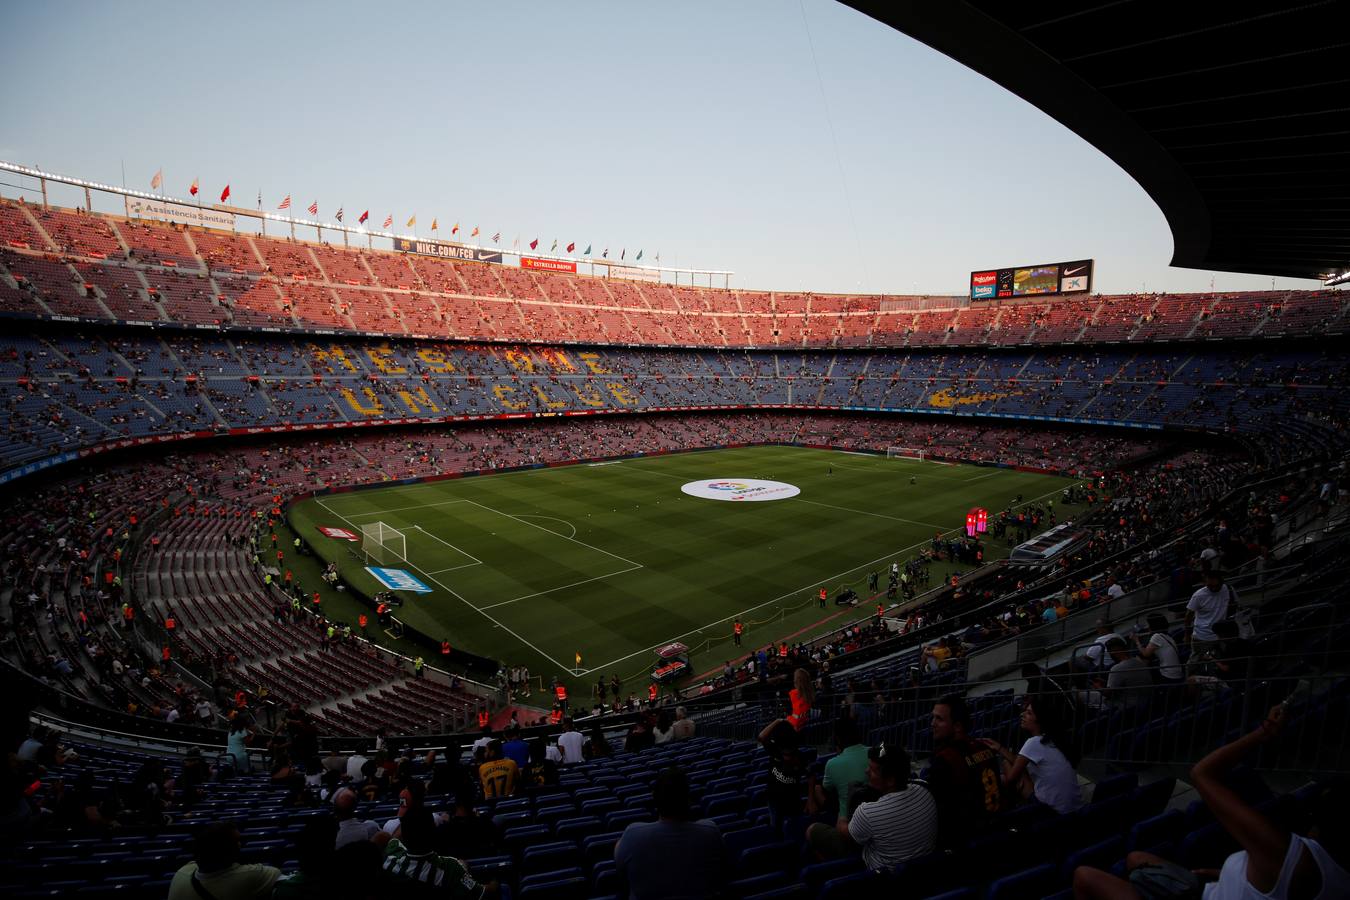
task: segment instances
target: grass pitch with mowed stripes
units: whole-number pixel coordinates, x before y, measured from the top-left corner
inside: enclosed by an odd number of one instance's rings
[[[398,618],[433,637],[510,664],[526,664],[534,674],[589,683],[601,673],[641,682],[654,660],[653,649],[679,639],[694,649],[694,669],[701,672],[737,655],[730,642],[731,622],[738,614],[747,625],[746,651],[792,634],[796,640],[843,625],[833,604],[822,613],[814,597],[823,585],[832,595],[847,583],[866,597],[866,573],[884,568],[917,553],[937,531],[957,530],[973,505],[1000,511],[1017,496],[1054,498],[1071,479],[999,469],[943,464],[783,446],[708,451],[525,471],[331,495],[297,504],[290,521],[323,558],[337,560],[345,578],[367,594],[383,589],[352,551],[360,545],[322,537],[316,526],[344,527],[359,532],[361,525],[381,521],[405,535],[408,561],[384,564],[408,570],[433,590],[428,594],[407,594]],[[763,479],[785,482],[801,489],[795,498],[763,502],[721,502],[682,494],[687,481]],[[1006,556],[1007,545],[992,541],[987,558]],[[842,614],[854,618],[867,612],[865,607]],[[933,583],[951,569],[937,566]]]

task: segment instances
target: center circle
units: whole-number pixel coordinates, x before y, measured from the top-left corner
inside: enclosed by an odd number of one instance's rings
[[[801,491],[797,486],[781,482],[767,480],[738,478],[691,481],[682,485],[681,490],[685,494],[704,499],[738,502],[755,502],[787,499],[799,495]]]

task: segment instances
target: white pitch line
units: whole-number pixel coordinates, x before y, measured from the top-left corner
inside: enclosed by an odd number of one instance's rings
[[[480,610],[487,610],[524,600],[592,582],[601,580],[644,568],[641,564],[617,571],[586,579],[569,584],[525,595],[508,600],[480,607]]]
[[[520,518],[533,519],[540,519],[557,522],[565,525],[571,529],[571,533],[570,538],[575,538],[577,533],[577,529],[575,525],[563,519],[551,516],[532,514],[518,514]]]
[[[876,563],[897,557],[930,542],[926,540],[904,548],[897,550],[830,576],[815,580],[810,584],[734,614],[717,620],[611,661],[576,673],[576,677],[583,677],[597,671],[607,670],[618,664],[641,654],[646,653],[693,634],[696,634],[721,623],[728,622],[764,607],[809,590],[821,584],[858,571]],[[1024,502],[1024,505],[1061,493],[1062,488],[1053,490]],[[960,527],[943,532],[947,534],[962,531]]]
[[[423,528],[419,525],[413,525],[412,528],[450,548],[473,561],[473,563],[482,565],[482,561],[478,559],[471,554],[444,540]]]
[[[1001,474],[1001,470],[995,470],[995,471],[965,479],[963,481],[970,482],[979,480]]]
[[[357,518],[376,515],[383,515],[391,513],[423,508],[463,503],[468,501],[461,499],[449,500],[381,510],[371,512],[357,513],[352,513],[351,516]],[[325,506],[330,512],[334,511],[329,507]]]
[[[621,561],[630,566],[641,567],[642,564],[594,546],[579,540],[574,537],[570,538],[536,524],[526,521],[516,516],[496,509],[473,500],[468,500],[467,502],[486,510],[496,513],[559,538],[566,540]]]
[[[482,565],[481,561],[480,562],[468,563],[457,566],[448,567],[443,569],[435,570],[427,574],[435,575],[472,567]]]
[[[535,645],[481,609],[475,606],[459,593],[448,587],[433,576],[411,562],[406,562],[408,566],[418,571],[449,594],[459,600],[464,604],[475,611],[531,649],[563,670],[571,671],[566,664],[555,659]],[[346,517],[334,511],[321,498],[316,501],[330,513],[355,526],[357,524]]]
[[[909,524],[942,530],[942,526],[924,522],[886,515],[869,511],[852,509],[798,497],[788,499],[794,499],[800,502],[830,508],[855,514],[871,516]]]

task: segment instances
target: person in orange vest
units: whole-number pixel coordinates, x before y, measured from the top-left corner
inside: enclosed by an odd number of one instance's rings
[[[448,639],[441,641],[440,650],[441,655],[447,657],[451,654],[451,645]]]
[[[130,603],[124,603],[122,607],[123,623],[123,627],[127,629],[131,628],[134,618],[134,609]]]
[[[172,613],[168,612],[165,619],[164,624],[166,631],[171,632],[176,628],[176,621]]]
[[[565,713],[567,709],[568,705],[567,691],[565,685],[560,682],[555,685],[555,697],[557,707]]]
[[[166,645],[162,649],[162,661],[166,663],[170,661],[171,657],[171,652],[170,647]]]
[[[878,602],[876,609],[876,614],[879,619],[884,617],[885,612],[884,605]]]
[[[481,709],[477,714],[477,720],[480,730],[489,728],[490,714],[486,709]]]
[[[241,690],[236,692],[234,699],[234,704],[236,709],[243,709],[247,708],[247,698],[245,693]]]
[[[649,703],[654,705],[657,701],[659,694],[659,689],[656,683],[650,683],[648,686],[648,699]]]
[[[321,603],[321,599],[320,592],[315,591],[312,596],[312,604],[317,608]]]
[[[549,716],[549,725],[559,725],[563,718],[563,713],[561,709],[555,705]]]
[[[364,612],[358,615],[358,624],[363,636],[365,635],[368,623],[368,617]]]
[[[276,555],[278,566],[284,561],[284,552],[279,549],[276,551]]]
[[[820,609],[825,609],[827,604],[827,590],[823,585],[819,590],[818,597]]]
[[[779,647],[778,654],[780,658],[786,658],[788,655],[788,646],[786,642],[782,642]]]
[[[278,544],[278,536],[274,531],[270,536],[271,540],[272,548],[277,550]]]
[[[742,646],[743,623],[738,618],[734,621],[733,628],[733,637],[734,645],[738,647]]]
[[[293,574],[291,570],[287,569],[284,575],[284,580],[285,584],[290,585],[293,580]]]

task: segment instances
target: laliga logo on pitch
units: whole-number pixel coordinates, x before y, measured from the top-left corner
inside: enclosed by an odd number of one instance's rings
[[[697,481],[684,484],[681,488],[682,492],[693,497],[723,501],[747,501],[751,502],[787,499],[799,495],[801,490],[793,485],[781,482],[755,479],[731,480]]]
[[[750,486],[742,482],[718,481],[716,482],[710,482],[706,485],[709,489],[723,491],[746,491]]]

